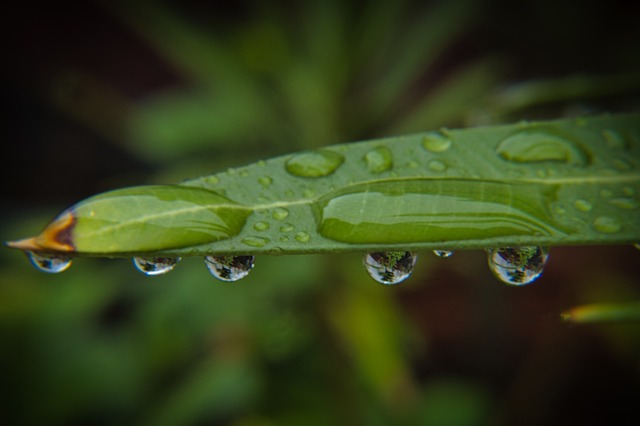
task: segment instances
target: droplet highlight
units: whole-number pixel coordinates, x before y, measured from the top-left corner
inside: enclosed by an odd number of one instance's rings
[[[133,257],[132,261],[137,270],[149,276],[154,276],[164,274],[172,270],[181,259],[180,257]]]
[[[204,260],[206,266],[211,274],[219,280],[227,282],[235,282],[247,276],[250,272],[254,265],[254,256],[207,256]]]
[[[622,227],[621,223],[616,218],[607,216],[600,216],[594,220],[593,224],[593,228],[598,231],[604,233],[610,234],[617,233],[621,231]]]
[[[376,281],[382,284],[389,285],[395,285],[407,279],[412,273],[417,260],[417,255],[409,251],[405,252],[377,252],[366,254],[363,259],[364,266],[369,275]]]
[[[451,139],[447,136],[439,132],[431,132],[424,136],[422,143],[423,147],[429,151],[433,153],[441,153],[447,151],[451,147],[452,143]]]
[[[286,162],[285,167],[288,173],[295,176],[309,178],[317,178],[327,176],[333,173],[344,161],[344,156],[336,152],[328,150],[317,150],[298,154],[293,156]]]
[[[548,258],[548,249],[543,247],[528,246],[530,247],[510,247],[487,250],[488,261],[490,269],[497,278],[503,282],[510,285],[519,286],[528,284],[534,281],[541,276]]]
[[[380,146],[370,151],[364,156],[364,160],[367,166],[368,171],[372,173],[377,174],[382,173],[391,169],[393,165],[393,157],[391,152],[388,148],[384,146]]]
[[[70,267],[72,262],[72,257],[68,255],[37,252],[31,251],[26,251],[25,253],[34,267],[42,272],[51,273],[59,273],[64,271]]]
[[[497,154],[505,160],[517,163],[557,162],[572,165],[581,166],[587,164],[588,158],[583,149],[570,140],[560,136],[541,131],[522,131],[508,137],[499,143],[496,149]]]
[[[442,258],[448,258],[452,256],[454,252],[455,251],[445,250],[433,250],[434,254],[439,257]]]

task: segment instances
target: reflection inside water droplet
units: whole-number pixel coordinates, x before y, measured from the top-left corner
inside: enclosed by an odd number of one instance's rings
[[[144,274],[150,276],[154,276],[163,274],[173,270],[176,265],[181,259],[180,257],[133,257],[132,261],[135,267]]]
[[[518,286],[529,284],[538,278],[542,273],[548,258],[548,249],[543,247],[531,247],[523,247],[488,249],[487,251],[489,267],[496,277],[506,284]]]
[[[433,250],[434,254],[439,257],[442,258],[447,258],[453,255],[454,251],[444,250]]]
[[[370,253],[364,256],[363,262],[368,273],[373,279],[380,283],[387,285],[393,285],[402,282],[410,276],[416,263],[417,257],[413,252],[376,252]]]
[[[254,256],[205,256],[205,264],[212,275],[220,280],[227,282],[234,282],[246,277],[254,266]]]
[[[37,252],[29,251],[25,251],[25,253],[34,267],[43,272],[52,273],[57,273],[62,272],[69,268],[72,262],[72,257],[64,254],[56,254]]]

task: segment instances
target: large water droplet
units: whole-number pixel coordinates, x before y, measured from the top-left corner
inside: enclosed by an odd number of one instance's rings
[[[273,211],[272,215],[273,219],[278,220],[283,220],[287,218],[289,214],[288,210],[284,208],[277,208]]]
[[[307,232],[301,231],[295,235],[295,239],[299,242],[305,243],[309,241],[311,237],[310,236]]]
[[[387,285],[392,285],[400,283],[410,276],[416,263],[417,257],[413,252],[377,252],[375,253],[370,253],[364,256],[363,262],[368,273],[373,279],[380,283]]]
[[[133,264],[137,269],[146,275],[151,276],[160,275],[171,271],[181,259],[180,257],[133,257]]]
[[[452,256],[454,252],[455,251],[445,250],[435,250],[433,251],[435,255],[441,258],[447,258]]]
[[[429,132],[423,139],[422,145],[426,149],[434,153],[441,153],[447,151],[451,147],[452,143],[451,139],[445,135],[440,132]]]
[[[205,264],[212,275],[221,280],[227,282],[234,282],[246,277],[254,266],[254,256],[207,256],[205,259]]]
[[[532,247],[520,247],[491,249],[487,250],[489,267],[496,277],[507,284],[517,286],[529,284],[538,278],[542,273],[548,258],[548,248],[530,246]]]
[[[616,233],[621,231],[622,227],[620,223],[617,218],[606,216],[600,216],[594,220],[593,224],[593,228],[598,231],[604,233]]]
[[[254,236],[250,236],[242,239],[242,242],[247,245],[254,247],[263,247],[271,241],[267,238],[260,237]]]
[[[548,161],[565,163],[573,165],[583,165],[587,164],[587,156],[585,152],[573,142],[563,137],[545,132],[541,131],[522,131],[508,137],[501,142],[496,149],[497,153],[506,160],[518,163],[532,163]]]
[[[380,146],[369,151],[364,157],[369,172],[377,174],[390,170],[393,164],[392,155],[391,151],[385,146]]]
[[[336,152],[328,150],[318,150],[316,151],[306,152],[295,155],[288,160],[285,165],[286,170],[291,174],[299,177],[314,178],[327,176],[333,173],[344,161],[344,156]]]
[[[72,262],[72,257],[64,254],[56,254],[28,251],[27,251],[25,253],[34,267],[43,272],[52,273],[59,273],[69,268]]]

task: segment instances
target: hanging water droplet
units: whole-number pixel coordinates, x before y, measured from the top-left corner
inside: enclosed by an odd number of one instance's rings
[[[253,226],[254,230],[259,231],[264,231],[269,229],[270,227],[270,223],[261,221],[256,223]]]
[[[258,178],[258,182],[264,187],[268,187],[272,184],[273,180],[271,177],[267,176],[262,176]]]
[[[171,271],[181,259],[180,257],[133,257],[133,264],[137,269],[146,275],[151,276],[160,275]]]
[[[273,219],[278,220],[283,220],[287,218],[289,214],[288,210],[284,208],[277,208],[273,211],[272,215]]]
[[[616,218],[607,216],[600,216],[594,220],[593,224],[593,228],[598,231],[604,233],[616,233],[621,231],[622,227],[620,223]]]
[[[447,167],[443,162],[437,160],[433,160],[428,163],[429,170],[436,172],[441,172],[445,171]]]
[[[426,149],[434,153],[441,153],[447,151],[451,147],[452,143],[451,139],[442,133],[440,132],[429,132],[423,139],[422,145]]]
[[[213,276],[225,282],[234,282],[246,277],[254,266],[254,256],[205,256],[205,265]]]
[[[295,155],[288,160],[285,165],[286,170],[291,174],[298,177],[315,178],[327,176],[333,173],[344,161],[344,156],[336,152],[328,150],[318,150],[316,151],[306,152]]]
[[[444,250],[435,250],[433,251],[435,255],[441,258],[447,258],[453,255],[454,251]]]
[[[53,273],[59,273],[69,268],[72,262],[72,257],[64,254],[55,254],[29,251],[25,251],[25,253],[34,267],[42,272]]]
[[[247,245],[254,247],[263,247],[271,241],[267,238],[253,236],[249,236],[242,239],[242,242]]]
[[[592,205],[589,201],[581,199],[579,199],[574,202],[574,206],[577,210],[581,211],[586,212],[590,211],[592,209]]]
[[[392,155],[391,151],[385,146],[380,146],[369,151],[364,157],[369,172],[377,174],[387,171],[391,169],[393,164]]]
[[[295,239],[299,242],[305,243],[309,241],[311,237],[310,236],[307,232],[301,231],[295,235]]]
[[[488,249],[487,251],[489,267],[496,277],[506,284],[518,286],[529,284],[538,278],[542,273],[548,258],[548,249],[543,247],[531,247],[523,247]]]
[[[587,155],[582,149],[573,142],[563,137],[551,134],[541,131],[522,131],[508,137],[501,142],[495,150],[504,160],[520,163],[532,163],[548,161],[556,162],[560,162],[572,165],[583,165],[587,164]]]
[[[363,260],[364,265],[369,275],[378,282],[387,285],[392,285],[397,284],[405,280],[411,275],[417,259],[417,255],[409,251],[405,252],[378,252],[366,254]]]

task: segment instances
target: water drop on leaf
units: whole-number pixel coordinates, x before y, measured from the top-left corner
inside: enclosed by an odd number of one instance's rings
[[[173,270],[176,265],[181,259],[180,257],[133,257],[133,264],[137,269],[146,275],[150,276],[154,276],[163,274]]]
[[[212,275],[220,280],[227,282],[234,282],[246,277],[254,266],[254,256],[207,256],[205,259],[205,264]]]
[[[40,252],[26,251],[25,253],[34,267],[43,272],[52,273],[57,273],[62,272],[69,268],[72,262],[72,259],[69,255],[44,253]]]
[[[577,210],[581,211],[586,212],[590,211],[592,209],[592,205],[589,201],[581,199],[579,199],[574,202],[574,206]]]
[[[264,231],[269,229],[270,225],[268,222],[265,222],[261,221],[256,223],[255,223],[253,227],[255,231]]]
[[[395,285],[407,279],[411,274],[416,263],[417,257],[413,252],[377,252],[364,255],[363,262],[365,267],[369,275],[378,282],[387,285]]]
[[[447,167],[443,162],[437,160],[433,160],[428,163],[428,168],[432,171],[436,172],[440,172],[445,171]]]
[[[487,250],[489,267],[496,277],[506,284],[518,286],[529,284],[538,278],[542,273],[548,258],[548,248],[530,246],[532,247],[510,247]]]
[[[267,176],[262,176],[258,178],[258,182],[264,187],[269,187],[272,183],[273,181],[271,177]]]
[[[336,152],[328,150],[317,150],[298,154],[293,156],[286,162],[285,167],[288,172],[295,176],[309,178],[315,178],[327,176],[333,173],[344,161],[344,156]]]
[[[364,157],[369,172],[377,174],[390,170],[393,164],[392,155],[391,151],[387,147],[381,146],[370,150]]]
[[[508,137],[501,142],[496,149],[497,154],[501,156],[505,160],[517,163],[533,163],[549,161],[564,163],[572,165],[585,165],[587,162],[587,156],[583,150],[571,141],[563,137],[540,131],[522,131]]]
[[[267,238],[251,236],[244,238],[243,237],[242,242],[245,244],[254,247],[263,247],[271,241]]]
[[[451,147],[452,143],[451,139],[445,135],[440,132],[429,132],[423,139],[422,144],[424,148],[433,153],[441,153],[447,151]]]
[[[593,228],[598,231],[604,233],[616,233],[621,231],[622,227],[619,221],[615,218],[607,216],[600,216],[594,220],[593,224]]]
[[[310,236],[307,232],[301,231],[295,235],[295,239],[299,242],[305,243],[309,241],[310,240]]]
[[[273,219],[278,220],[283,220],[287,218],[289,214],[288,210],[284,208],[277,208],[273,211],[272,215]]]

